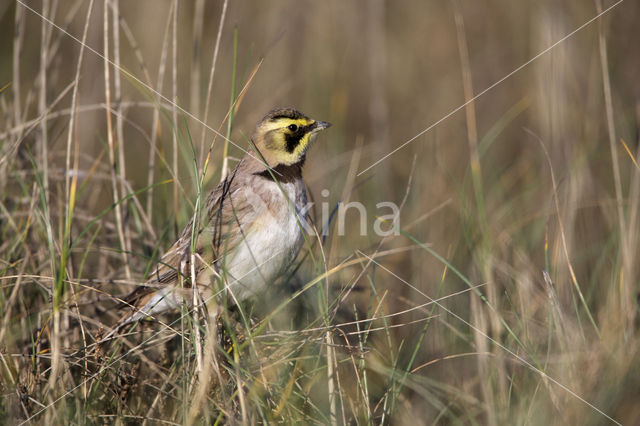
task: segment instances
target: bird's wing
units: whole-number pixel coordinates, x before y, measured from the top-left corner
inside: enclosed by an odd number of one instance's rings
[[[198,260],[195,270],[197,274],[205,269],[215,267],[215,263],[242,241],[243,234],[240,218],[245,216],[253,207],[245,192],[250,178],[237,175],[240,165],[208,195],[206,208],[197,231],[196,252]],[[111,337],[122,327],[146,316],[161,312],[171,307],[180,296],[172,294],[178,287],[181,266],[184,279],[181,287],[190,287],[191,269],[189,264],[193,229],[193,218],[185,227],[180,237],[164,255],[144,284],[139,286],[123,299],[123,306],[131,308],[116,324],[107,336]]]
[[[238,178],[237,169],[209,194],[205,211],[202,215],[199,226],[194,228],[193,217],[185,227],[180,237],[165,254],[158,263],[154,271],[149,277],[146,283],[153,286],[177,284],[177,279],[180,272],[181,261],[183,264],[185,279],[189,279],[190,271],[189,265],[193,231],[197,231],[197,239],[195,245],[195,252],[207,265],[196,265],[197,272],[214,263],[227,252],[233,249],[241,239],[241,228],[239,219],[252,207],[244,195],[242,178]]]

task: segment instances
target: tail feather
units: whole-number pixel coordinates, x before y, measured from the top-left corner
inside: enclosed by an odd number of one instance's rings
[[[179,308],[182,302],[182,297],[179,297],[173,287],[166,287],[149,293],[138,300],[136,304],[131,306],[132,310],[122,317],[98,343],[100,344],[117,336],[122,328],[129,324],[132,324],[145,318],[152,318],[156,315],[170,310],[174,310]]]

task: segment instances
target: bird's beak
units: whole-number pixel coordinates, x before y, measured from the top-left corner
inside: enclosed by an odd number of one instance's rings
[[[331,126],[331,123],[322,121],[315,121],[314,126],[313,133],[315,133],[325,129]]]

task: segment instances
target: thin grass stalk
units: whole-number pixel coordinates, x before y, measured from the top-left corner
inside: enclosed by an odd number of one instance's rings
[[[479,386],[483,396],[483,402],[485,406],[484,412],[487,425],[494,425],[498,424],[496,416],[496,403],[492,386],[490,366],[486,355],[478,355],[477,360],[478,378]],[[489,343],[485,336],[490,333],[487,321],[487,316],[483,311],[481,303],[475,294],[469,293],[470,302],[471,318],[470,320],[474,327],[472,331],[475,346],[475,350],[481,354],[486,354],[490,352]]]
[[[42,226],[45,230],[47,238],[47,249],[51,260],[50,265],[52,272],[50,276],[52,281],[52,289],[47,289],[48,296],[53,299],[53,294],[55,289],[57,274],[57,265],[54,259],[58,258],[56,243],[53,231],[52,221],[49,206],[46,201],[42,187],[41,177],[37,172],[37,165],[35,161],[32,161],[33,167],[36,173],[35,175],[36,181],[34,185],[33,197],[39,196],[40,208],[37,217],[40,219]],[[50,391],[55,383],[50,377],[47,387]],[[52,337],[52,341],[51,345],[53,345],[53,340],[59,336],[55,335]],[[52,357],[52,367],[55,360]],[[49,412],[45,414],[49,417]],[[38,338],[38,343],[41,341]],[[49,317],[47,321],[51,320]]]
[[[359,135],[355,141],[355,147],[352,154],[348,170],[339,203],[346,205],[350,202],[351,194],[354,188],[354,184],[361,157],[362,149],[364,138]],[[340,238],[332,238],[329,253],[329,259],[331,262],[335,253],[339,253],[339,244],[344,241]],[[345,301],[350,292],[349,289],[341,299],[341,303]],[[326,233],[328,234],[330,223],[322,224],[322,226],[327,228]],[[334,309],[334,314],[338,307],[337,305]],[[323,218],[328,215],[323,214]],[[324,229],[321,231],[324,233]],[[337,255],[335,257],[337,260]]]
[[[640,168],[633,168],[629,193],[628,212],[629,233],[628,246],[624,250],[628,252],[627,256],[632,259],[637,258],[638,244],[638,211],[640,207]],[[630,265],[631,269],[627,275],[627,283],[636,282],[636,278],[638,270],[636,265],[633,263]],[[635,328],[635,320],[638,314],[635,310],[630,311],[634,317],[628,322],[628,332],[629,336],[633,335]],[[636,157],[640,158],[640,138],[638,139]]]
[[[1,305],[3,312],[3,316],[2,327],[0,327],[0,341],[4,341],[7,328],[16,300],[21,291],[24,277],[23,275],[28,262],[23,262],[19,269],[15,283],[13,284],[13,288],[7,300],[3,300],[4,303]],[[14,373],[14,369],[10,367],[4,354],[0,350],[0,360],[4,368],[4,373],[2,377],[8,377],[11,385],[15,386],[19,379]],[[37,197],[33,197],[34,201]]]
[[[203,28],[204,14],[205,4],[204,0],[196,0],[194,8],[193,21],[192,43],[190,86],[190,111],[194,114],[200,114],[201,64],[201,59]],[[203,117],[203,121],[206,121],[206,117]]]
[[[146,64],[142,53],[140,47],[135,38],[132,31],[127,22],[120,14],[119,10],[116,12],[114,26],[118,26],[123,32],[131,47],[146,80],[146,87],[150,89],[152,84],[152,79],[148,68]],[[127,104],[121,101],[123,108],[127,106]],[[166,40],[166,33],[165,38]]]
[[[324,286],[318,289],[320,304],[319,306],[326,329],[325,337],[328,387],[327,385],[329,405],[329,419],[332,424],[337,424],[338,419],[337,408],[337,400],[336,395],[340,396],[343,420],[343,424],[346,424],[344,409],[344,404],[340,390],[337,359],[336,357],[331,324],[333,315],[330,312],[329,300],[330,294],[330,286],[327,274],[329,269],[325,252],[322,243],[322,237],[315,226],[313,230],[322,259],[322,263],[317,263],[317,270],[319,270],[325,275]],[[311,244],[307,246],[311,251]],[[303,228],[301,232],[306,232]]]
[[[182,367],[183,371],[188,371],[188,356],[186,348],[187,337],[186,336],[187,323],[186,318],[189,312],[186,298],[182,297],[180,321],[180,328],[179,332],[180,338],[180,351],[182,362]],[[188,374],[182,374],[181,378],[182,388],[182,402],[181,406],[182,410],[182,416],[183,422],[187,417],[187,413],[189,397],[188,386]],[[185,288],[184,277],[188,276],[189,272],[187,270],[185,260],[181,260],[178,269],[178,280],[180,293],[181,297],[187,293],[184,292]]]
[[[465,26],[459,0],[452,0],[456,30],[456,36],[461,67],[468,143],[469,147],[471,172],[479,224],[479,229],[481,233],[481,243],[476,252],[479,256],[480,268],[484,281],[488,283],[487,290],[487,297],[495,307],[499,304],[495,282],[493,275],[492,242],[487,218],[481,162],[478,147],[478,136],[471,68]],[[491,324],[492,334],[496,336],[500,335],[502,331],[501,323],[497,311],[491,310],[488,316]],[[497,368],[497,381],[502,399],[501,405],[505,404],[506,387],[506,378],[504,374],[504,368]],[[489,390],[491,381],[489,375],[481,379],[485,390]],[[478,357],[478,363],[488,362],[486,358]],[[490,373],[485,365],[480,371],[486,373]],[[496,419],[492,418],[488,423],[495,424]],[[492,406],[488,411],[495,412]],[[494,351],[499,350],[494,347]]]
[[[366,337],[361,332],[360,322],[358,316],[357,306],[354,303],[353,307],[356,329],[358,333],[358,345],[359,357],[357,369],[362,378],[357,373],[356,376],[359,387],[362,393],[361,397],[365,408],[364,413],[365,421],[368,425],[372,424],[372,413],[370,403],[370,397],[367,373],[367,366],[364,346]],[[349,341],[346,337],[344,341]]]
[[[634,264],[637,260],[630,256],[629,236],[624,215],[624,199],[622,191],[621,174],[617,149],[614,116],[609,69],[606,37],[604,33],[604,24],[602,18],[598,22],[598,39],[605,106],[607,127],[612,164],[616,201],[616,209],[618,217],[618,224],[621,242],[620,246],[623,268],[620,275],[620,293],[619,297],[621,310],[620,309],[621,319],[624,324],[624,331],[628,332],[633,326],[633,321],[637,308],[633,301],[633,285],[627,280],[632,279]],[[602,0],[596,0],[597,13],[602,13]]]
[[[397,364],[400,352],[400,349],[396,350],[391,334],[389,321],[384,306],[384,301],[388,293],[385,291],[381,297],[376,288],[375,281],[371,276],[367,276],[372,293],[377,305],[373,315],[377,315],[377,312],[382,312],[383,328],[385,335],[386,342],[389,353],[390,364],[393,366],[394,372],[390,377],[386,378],[387,384],[386,383],[387,390],[385,394],[383,405],[382,423],[384,424],[384,420],[390,413],[390,402],[388,396],[395,394],[394,390],[396,385],[395,374],[395,367]],[[368,268],[370,264],[369,262],[368,264],[362,268]]]
[[[333,348],[334,373],[336,379],[337,391],[337,395],[339,399],[341,415],[342,415],[342,426],[347,424],[345,408],[345,404],[343,396],[342,386],[340,377],[340,372],[338,364],[338,360],[336,355],[335,348]],[[338,402],[336,399],[336,403]]]
[[[21,106],[21,71],[20,67],[26,22],[25,13],[25,9],[20,4],[16,4],[16,8],[14,22],[15,27],[13,43],[13,54],[12,63],[13,67],[12,81],[13,103],[12,107],[13,111],[13,126],[18,126],[22,123]],[[20,132],[15,139],[17,141],[21,139],[22,136]]]
[[[202,349],[200,331],[200,323],[202,304],[201,306],[196,278],[195,267],[195,263],[196,259],[194,254],[191,254],[190,274],[192,282],[192,295],[193,299],[192,301],[194,308],[193,317],[194,341],[196,356],[196,364],[199,375],[203,373],[203,366]]]
[[[23,119],[21,115],[21,68],[20,68],[26,21],[25,14],[25,8],[20,4],[16,4],[14,19],[13,47],[11,85],[12,99],[10,108],[2,108],[7,110],[7,127],[18,127],[20,130],[16,134],[12,144],[16,148],[22,138],[22,123]],[[5,141],[0,147],[0,178],[0,189],[3,193],[7,180],[5,177],[9,168],[7,160],[13,150]],[[8,87],[0,83],[3,92]],[[2,101],[4,105],[4,97]]]
[[[40,163],[43,174],[43,187],[47,204],[49,201],[49,183],[48,160],[48,142],[47,119],[45,112],[47,108],[46,91],[47,93],[47,53],[48,49],[47,36],[50,26],[46,19],[42,19],[41,24],[40,64],[40,82],[39,93],[38,112],[41,118],[40,125],[40,153],[41,159]],[[42,14],[45,18],[48,16],[50,8],[50,0],[43,0],[42,9]],[[24,8],[18,6],[19,10]]]
[[[116,167],[117,157],[116,152],[117,148],[113,130],[112,113],[109,107],[105,109],[106,114],[107,136],[110,169],[111,175],[111,188],[113,193],[114,211],[116,221],[115,224],[121,250],[121,254],[125,276],[130,279],[131,273],[127,255],[127,248],[123,225],[122,212],[122,208],[119,202],[120,198],[118,186],[118,177]],[[109,38],[109,21],[108,0],[104,0],[103,15],[103,24],[104,62],[105,100],[107,106],[111,105],[110,69]]]
[[[209,379],[204,377],[203,378],[204,366],[203,353],[202,349],[200,331],[200,313],[201,307],[196,278],[196,273],[195,269],[196,257],[193,252],[190,256],[190,277],[192,285],[192,306],[194,307],[193,318],[194,339],[194,343],[196,355],[196,366],[198,374],[194,374],[194,380],[192,383],[192,389],[195,383]],[[184,420],[188,423],[190,423],[192,408],[191,406]],[[194,394],[190,390],[189,395]]]
[[[179,208],[178,180],[179,176],[178,161],[178,111],[177,106],[178,100],[177,77],[177,53],[178,45],[177,36],[179,0],[174,0],[174,9],[172,31],[172,112],[172,117],[174,129],[172,137],[173,155],[173,172],[176,179],[173,184],[173,226],[177,228]]]
[[[229,140],[233,124],[234,116],[235,91],[236,81],[237,62],[238,42],[238,29],[234,27],[233,52],[232,74],[229,116],[227,123],[227,129],[224,143],[222,164],[221,181],[225,179],[228,173],[229,165],[228,167],[229,161],[228,153],[229,147]]]
[[[68,37],[64,32],[59,31],[51,25],[49,31],[50,32],[49,37],[50,40],[48,54],[48,60],[47,67],[50,67],[58,52],[58,50],[62,44]],[[76,0],[71,7],[64,7],[68,11],[63,20],[61,27],[64,28],[69,28],[77,14],[85,3],[83,0]],[[50,19],[55,18],[58,5],[58,0],[54,0],[50,13]],[[57,38],[53,38],[53,34],[57,34]]]
[[[205,200],[203,204],[203,195],[202,186],[206,170],[206,164],[205,164],[202,175],[198,175],[198,168],[195,150],[193,142],[186,117],[182,117],[191,151],[195,188],[197,196],[192,220],[193,226],[191,230],[190,259],[190,271],[188,271],[190,277],[192,290],[193,321],[193,325],[195,336],[195,343],[196,359],[198,375],[194,375],[194,380],[203,370],[202,349],[200,335],[200,320],[202,307],[198,286],[195,268],[196,261],[197,243],[199,232],[198,231],[201,221],[202,210],[207,208]],[[205,212],[205,217],[208,217],[207,212]]]
[[[149,189],[147,193],[146,208],[148,219],[152,224],[153,212],[153,197],[154,193],[153,186],[155,166],[157,141],[160,131],[160,103],[162,99],[160,95],[157,95],[157,104],[153,111],[153,115],[151,133],[151,139],[149,155],[149,166],[147,176],[147,186]],[[161,53],[155,92],[158,94],[162,93],[164,78],[166,67],[167,55],[170,30],[173,13],[175,13],[175,1],[171,1],[170,7],[164,32],[164,36],[162,44]]]
[[[157,243],[157,236],[151,223],[145,212],[145,211],[139,200],[138,195],[137,197],[138,192],[133,190],[130,183],[128,181],[124,181],[127,197],[130,196],[139,214],[142,221],[146,227],[146,231],[151,238],[153,243]]]
[[[119,4],[119,0],[104,1],[112,4],[113,27],[112,31],[113,43],[113,49],[115,70],[114,75],[114,89],[116,116],[116,144],[118,152],[118,160],[120,180],[120,193],[123,198],[128,195],[126,176],[125,145],[123,122],[124,115],[122,105],[121,76],[118,70],[121,69],[120,54],[120,47]],[[130,227],[123,224],[123,244],[125,253],[124,256],[126,266],[125,269],[125,276],[129,281],[131,278],[131,272],[129,266],[128,255],[132,250],[132,243]],[[124,204],[122,210],[126,213],[128,205]]]
[[[205,123],[207,122],[209,114],[209,109],[211,101],[215,71],[216,67],[222,33],[224,25],[228,2],[228,0],[225,0],[222,7],[213,55],[210,71],[205,102],[204,113],[202,118]],[[202,151],[200,155],[201,163],[204,156],[204,152],[206,146],[205,141],[205,137],[207,129],[206,126],[203,126],[201,136],[201,147]]]
[[[56,277],[54,284],[52,301],[53,321],[53,331],[51,341],[51,365],[48,388],[53,391],[59,378],[59,371],[62,354],[60,344],[60,309],[64,290],[67,262],[70,254],[69,250],[71,239],[70,235],[73,212],[75,204],[75,191],[77,179],[77,164],[74,172],[71,166],[71,151],[75,133],[76,119],[76,109],[81,66],[82,66],[91,13],[93,9],[94,0],[91,0],[88,7],[74,80],[71,104],[72,111],[70,115],[66,147],[65,176],[65,220],[64,235],[60,250],[60,263],[56,269],[55,258],[51,258],[52,276]],[[49,234],[50,246],[54,246],[53,234]],[[45,200],[43,205],[48,206]],[[73,173],[73,180],[70,178]],[[76,143],[76,153],[78,148]]]
[[[535,137],[541,147],[547,162],[552,182],[552,188],[553,200],[560,233],[560,239],[563,252],[569,271],[572,283],[580,301],[587,315],[590,322],[598,336],[600,339],[600,331],[597,325],[589,307],[580,288],[575,271],[571,262],[560,210],[560,206],[555,175],[550,156],[546,147],[541,139],[536,135],[526,129],[525,130],[531,135]]]
[[[133,34],[126,21],[119,13],[119,9],[115,12],[114,21],[114,26],[118,25],[122,30],[129,43],[142,70],[146,81],[145,86],[152,90],[152,79],[139,46]],[[143,208],[139,199],[137,196],[133,197],[133,201],[137,210],[132,209],[132,213],[139,214],[146,226],[146,230],[151,238],[153,244],[157,243],[157,237],[151,224],[151,220],[146,212],[151,212],[152,198],[152,194],[147,194],[148,209]],[[155,120],[158,121],[161,98],[159,96],[156,103],[149,103],[154,109]],[[133,102],[124,102],[120,99],[117,105],[121,110],[129,107],[133,105],[140,105],[145,103]],[[129,183],[125,178],[120,181],[123,186],[123,194],[132,193],[133,191]],[[155,161],[155,154],[156,140],[149,144],[152,145],[150,160]],[[150,163],[147,173],[153,181],[154,166]],[[125,230],[127,233],[127,241],[131,250],[131,244],[130,229],[128,226]],[[152,125],[152,139],[158,136]],[[150,191],[153,191],[154,186],[149,186]],[[130,123],[133,127],[138,128],[134,123]],[[167,39],[167,35],[165,30],[165,42]],[[124,119],[122,112],[119,116]],[[122,128],[118,125],[119,133]],[[119,62],[119,47],[118,50],[117,48]],[[123,135],[120,139],[124,142]],[[120,75],[118,74],[118,83]]]
[[[205,350],[203,364],[204,368],[199,377],[198,384],[194,394],[186,422],[187,426],[197,423],[198,419],[203,417],[208,420],[210,413],[206,412],[200,416],[203,409],[202,407],[207,408],[207,401],[212,383],[212,377],[214,373],[222,394],[222,401],[229,400],[224,391],[224,382],[221,375],[217,355],[219,348],[217,344],[218,338],[218,331],[216,323],[218,315],[218,308],[215,299],[210,301],[208,308],[208,317],[204,324],[207,331],[205,338],[206,352]],[[224,407],[215,407],[230,418],[229,409],[225,410]]]
[[[240,408],[242,424],[246,426],[249,425],[249,418],[248,411],[245,394],[244,385],[240,369],[239,347],[236,340],[233,345],[233,353],[234,369],[236,382],[237,392]]]
[[[459,0],[452,0],[456,29],[457,41],[461,67],[463,91],[465,101],[464,105],[467,128],[467,139],[469,147],[472,179],[480,221],[483,227],[482,230],[487,232],[486,219],[486,213],[483,189],[483,182],[480,158],[478,147],[478,137],[472,77],[466,34],[464,20],[460,8]]]
[[[383,0],[371,0],[366,3],[366,17],[367,21],[366,42],[368,67],[370,76],[368,109],[370,128],[369,137],[376,148],[374,152],[376,157],[381,157],[385,152],[389,143],[389,109],[387,97],[387,56],[386,23],[387,7],[393,7]],[[388,168],[382,168],[376,172],[380,184],[389,186],[391,182],[391,175]]]
[[[324,297],[320,298],[322,314],[327,330],[325,334],[326,353],[327,373],[327,388],[329,404],[329,417],[332,425],[338,425],[337,402],[336,393],[339,392],[339,386],[336,386],[337,374],[337,365],[333,339],[331,328],[331,319],[329,316],[329,281],[327,276],[324,281]],[[320,250],[323,256],[324,275],[328,271],[324,250]],[[316,232],[319,241],[321,241],[320,235]],[[322,287],[320,287],[318,292],[322,292]]]

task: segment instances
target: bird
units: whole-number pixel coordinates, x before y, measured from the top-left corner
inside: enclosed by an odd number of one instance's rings
[[[193,306],[193,283],[206,300],[225,291],[232,305],[261,294],[290,268],[303,245],[308,216],[307,190],[301,174],[308,150],[319,132],[331,126],[329,122],[314,120],[294,108],[277,108],[268,112],[258,123],[250,139],[250,148],[232,171],[208,195],[200,218],[189,221],[176,241],[161,258],[147,280],[122,300],[127,311],[101,340],[115,338],[123,327],[168,311],[177,311],[186,303]]]

